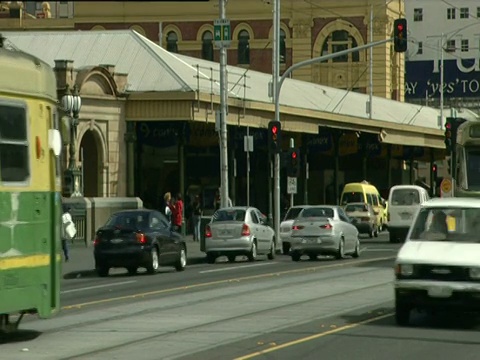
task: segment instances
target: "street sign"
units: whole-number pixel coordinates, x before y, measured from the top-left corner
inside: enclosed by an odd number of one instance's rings
[[[231,43],[231,31],[230,20],[226,19],[216,19],[214,22],[214,42],[215,46],[220,48],[223,47],[230,47]]]
[[[253,136],[249,135],[251,136],[244,136],[244,151],[247,152],[253,152]]]
[[[297,178],[295,177],[288,177],[287,180],[287,193],[290,194],[296,194],[297,192]]]
[[[451,179],[449,178],[444,178],[441,183],[440,187],[441,193],[441,197],[453,197],[453,184]]]

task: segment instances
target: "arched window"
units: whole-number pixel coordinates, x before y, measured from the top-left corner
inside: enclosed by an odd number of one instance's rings
[[[322,48],[322,56],[325,55],[335,53],[344,50],[353,48],[358,46],[356,41],[354,37],[350,35],[348,31],[344,30],[338,30],[333,32],[326,38]],[[359,62],[359,51],[349,54],[334,58],[330,61],[335,62]]]
[[[213,40],[213,36],[212,32],[207,30],[203,33],[202,38],[202,58],[206,60],[213,61],[214,59]]]
[[[280,62],[281,64],[285,64],[286,62],[286,42],[285,44],[286,35],[285,31],[282,29],[280,29],[280,50],[279,48],[280,56]]]
[[[250,64],[250,52],[249,43],[250,37],[248,31],[244,30],[241,30],[238,36],[238,64]]]
[[[173,31],[170,31],[167,35],[167,51],[175,53],[178,53],[178,38],[177,34]]]

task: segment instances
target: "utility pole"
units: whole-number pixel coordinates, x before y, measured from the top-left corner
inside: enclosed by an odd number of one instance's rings
[[[221,183],[221,194],[220,192],[221,207],[227,207],[229,198],[228,169],[227,125],[227,116],[228,86],[226,69],[227,61],[227,48],[224,43],[220,47],[220,94],[221,92],[220,101],[220,151]],[[226,11],[225,7],[227,0],[219,0],[219,14],[220,20],[226,21]]]
[[[369,104],[368,109],[369,119],[372,119],[373,105],[372,103],[373,99],[373,47],[370,47],[369,52]],[[374,42],[373,41],[373,5],[371,5],[370,14],[370,24],[369,28],[370,38],[370,43]]]
[[[440,126],[444,125],[443,124],[444,97],[444,44],[444,35],[442,32],[441,36],[440,47],[441,56],[440,61],[440,90],[439,88],[440,94]]]
[[[280,0],[274,0],[274,18],[273,49],[273,79],[272,84],[273,96],[273,100],[275,104],[279,104],[279,97],[280,93],[278,88],[279,86],[279,74],[280,42],[279,44],[280,36]],[[274,184],[273,188],[274,192],[274,229],[277,239],[277,248],[279,248],[280,220],[280,154],[276,153],[274,156]],[[280,116],[279,105],[275,106],[275,120],[280,122]]]

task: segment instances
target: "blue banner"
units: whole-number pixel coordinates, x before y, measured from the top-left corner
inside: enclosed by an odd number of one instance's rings
[[[444,60],[444,98],[463,97],[480,97],[480,58],[474,59],[460,59]],[[405,96],[406,100],[410,99],[429,98],[439,98],[440,94],[439,90],[440,86],[440,60],[428,60],[424,61],[406,61],[405,91]]]

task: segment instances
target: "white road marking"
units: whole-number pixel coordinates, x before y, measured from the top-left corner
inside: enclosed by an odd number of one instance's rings
[[[361,248],[359,252],[361,253],[367,250],[368,249],[366,246],[365,248]]]
[[[386,252],[384,251],[398,252],[399,250],[400,249],[383,248],[372,248],[367,250],[367,248],[364,248],[363,251],[374,252]]]
[[[234,270],[252,267],[262,266],[269,265],[278,264],[275,262],[265,262],[267,263],[262,263],[247,265],[242,265],[233,267],[229,267],[217,269],[207,270],[201,271],[198,273],[208,273],[224,271]]]
[[[73,289],[69,290],[65,290],[60,292],[61,294],[77,292],[95,289],[116,286],[124,285],[134,283],[138,281],[134,280],[130,280],[132,281],[127,281],[114,283],[99,285],[87,287]]]

